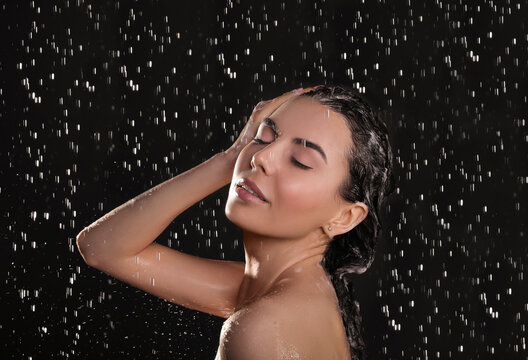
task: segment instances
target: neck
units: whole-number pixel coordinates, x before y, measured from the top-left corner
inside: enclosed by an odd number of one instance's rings
[[[244,231],[245,265],[245,274],[239,291],[238,304],[255,300],[266,294],[271,288],[281,280],[299,278],[324,273],[321,263],[329,238],[322,230],[318,229],[306,236],[299,238],[275,238]]]

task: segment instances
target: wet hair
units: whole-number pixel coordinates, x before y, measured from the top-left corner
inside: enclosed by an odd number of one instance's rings
[[[355,299],[351,281],[344,275],[352,273],[363,273],[369,268],[374,259],[376,239],[381,235],[381,223],[379,213],[383,201],[394,189],[394,177],[392,173],[392,153],[389,141],[387,126],[372,110],[368,103],[355,91],[342,86],[321,86],[300,96],[311,97],[343,117],[351,133],[352,145],[346,152],[348,167],[348,175],[338,189],[338,195],[348,202],[362,202],[368,206],[368,214],[363,221],[347,233],[336,235],[328,245],[323,258],[322,264],[331,279],[336,292],[342,317],[351,351],[352,359],[366,359],[366,349],[362,335],[359,305]]]

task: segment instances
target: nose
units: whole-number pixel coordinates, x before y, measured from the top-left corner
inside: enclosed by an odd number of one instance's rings
[[[276,142],[269,144],[262,149],[258,151],[252,156],[250,164],[252,168],[261,170],[265,175],[270,175],[274,172],[277,165],[277,160],[278,148]]]

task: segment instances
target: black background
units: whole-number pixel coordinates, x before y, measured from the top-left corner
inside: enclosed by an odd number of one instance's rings
[[[255,103],[295,88],[325,83],[349,85],[364,94],[386,119],[391,133],[397,188],[384,213],[385,234],[378,244],[376,259],[369,271],[354,277],[370,359],[503,359],[526,358],[526,330],[528,313],[526,235],[528,166],[527,91],[528,30],[525,23],[527,3],[514,1],[368,1],[221,2],[217,1],[23,1],[0,3],[0,142],[0,181],[2,274],[0,333],[2,358],[19,359],[75,358],[214,359],[223,319],[174,305],[126,285],[84,264],[74,242],[78,232],[102,215],[145,190],[196,165],[232,145]],[[225,219],[226,187],[196,204],[176,219],[156,241],[191,254],[218,259],[243,260],[242,233]]]

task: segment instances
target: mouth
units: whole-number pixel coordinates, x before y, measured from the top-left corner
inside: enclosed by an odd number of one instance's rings
[[[241,185],[237,184],[237,188],[241,188],[248,192],[252,195],[258,198],[263,201],[268,202],[265,199],[255,192],[252,189],[245,185]]]
[[[236,189],[242,189],[249,194],[250,194],[254,197],[264,202],[268,202],[264,195],[257,185],[252,181],[246,178],[241,178],[243,179],[238,180],[236,184]]]

